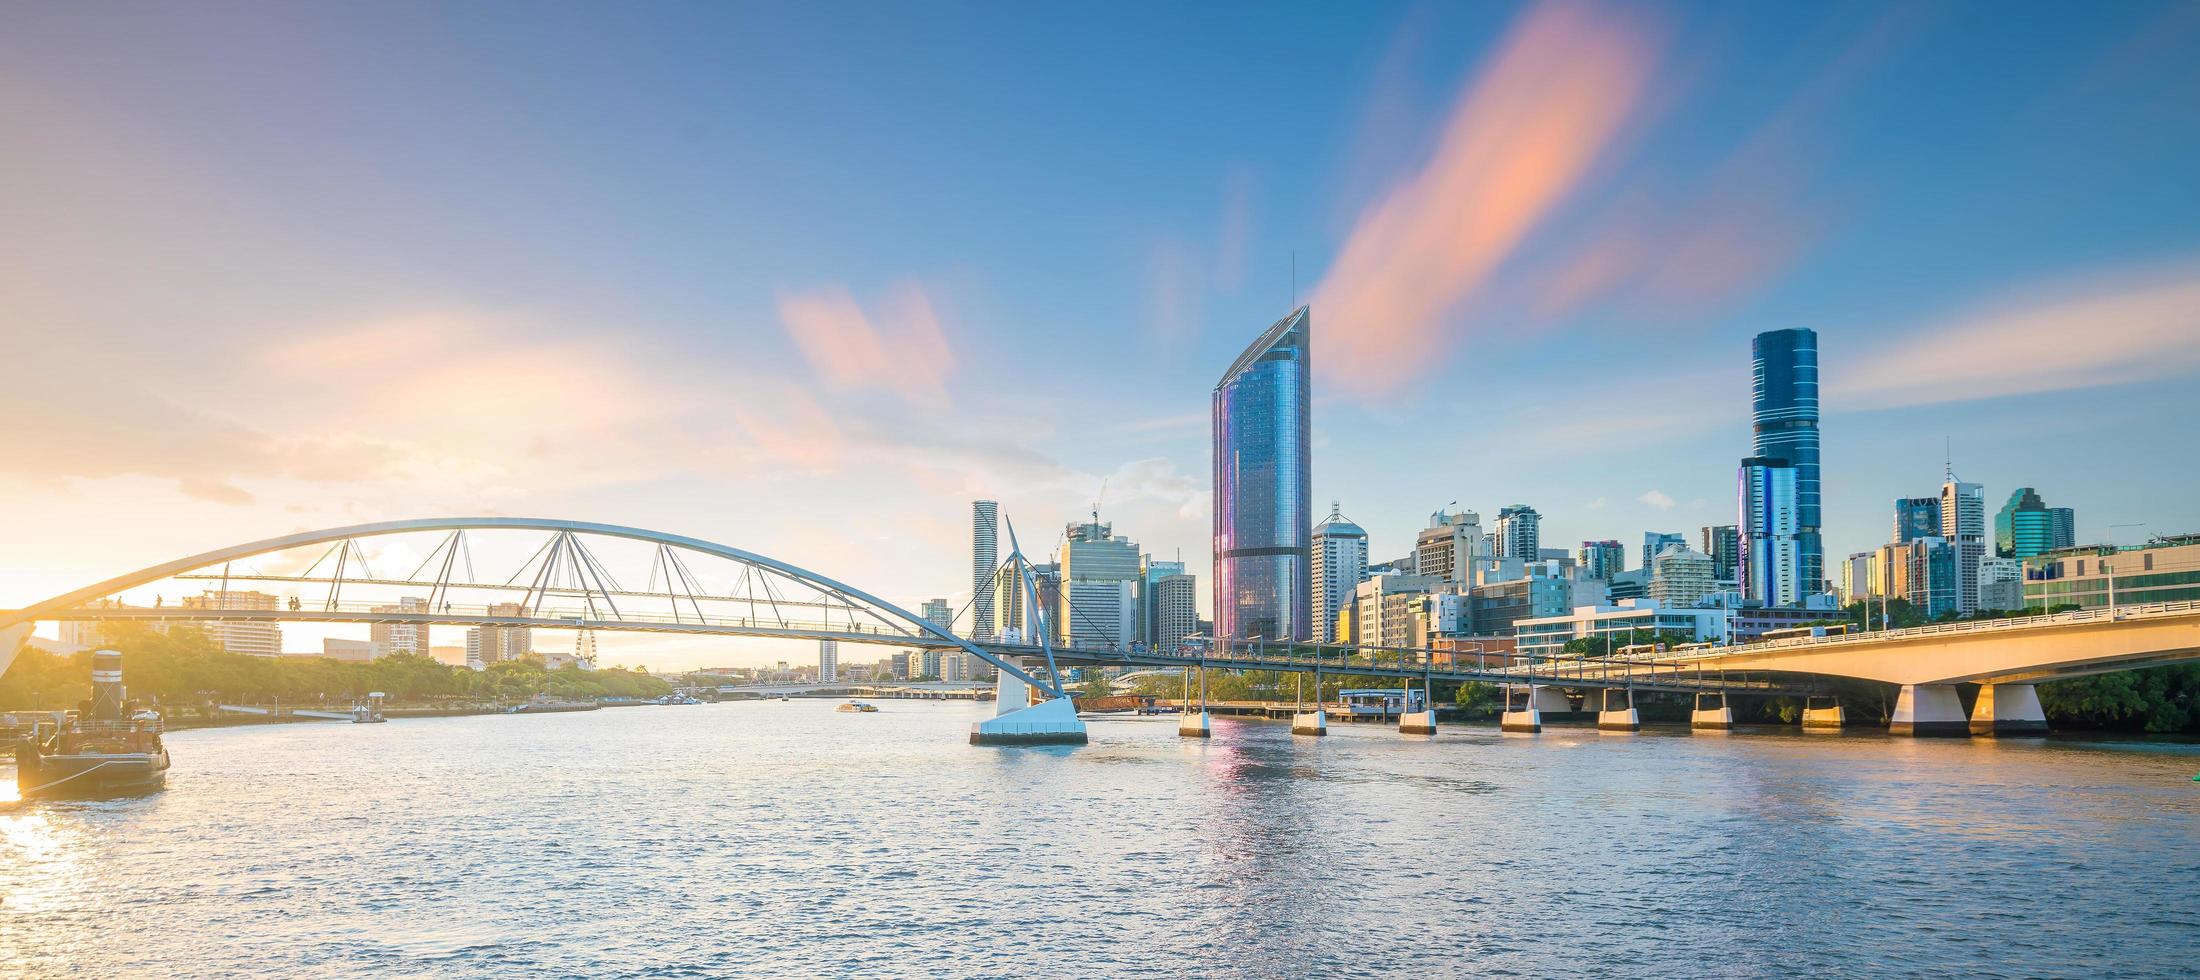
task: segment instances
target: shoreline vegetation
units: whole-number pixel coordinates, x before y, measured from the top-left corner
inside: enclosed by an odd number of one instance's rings
[[[400,653],[364,663],[309,656],[259,657],[225,652],[199,629],[179,626],[164,633],[135,623],[111,627],[102,646],[123,652],[125,683],[132,697],[152,702],[188,725],[192,713],[214,703],[344,708],[373,691],[385,692],[391,709],[488,709],[541,696],[565,700],[642,699],[664,696],[673,690],[673,683],[641,671],[618,668],[586,670],[573,666],[552,670],[533,657],[494,664],[482,671],[447,665],[424,656]],[[89,696],[89,651],[64,656],[26,646],[0,681],[0,711],[69,709]]]

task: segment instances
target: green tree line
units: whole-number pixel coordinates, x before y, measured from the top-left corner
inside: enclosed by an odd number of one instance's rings
[[[542,694],[560,698],[655,697],[670,692],[673,686],[661,678],[626,669],[585,670],[570,666],[552,671],[533,658],[494,664],[484,671],[446,665],[424,656],[400,653],[361,664],[307,656],[259,657],[226,652],[197,628],[178,627],[163,633],[138,624],[119,624],[109,629],[104,646],[123,652],[125,685],[132,697],[167,704],[306,702],[347,703],[371,691],[383,691],[394,701],[457,700],[516,701]],[[0,681],[0,710],[70,708],[90,696],[90,652],[58,656],[27,645]]]

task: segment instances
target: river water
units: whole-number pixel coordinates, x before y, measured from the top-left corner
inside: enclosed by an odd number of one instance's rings
[[[93,802],[0,801],[0,975],[894,975],[1191,976],[1504,975],[2192,975],[2200,953],[2200,745],[2101,740],[1944,741],[1760,731],[1693,735],[1680,728],[1624,736],[1560,727],[1532,737],[1461,726],[1429,739],[1375,726],[1338,726],[1326,740],[1291,736],[1281,724],[1219,720],[1211,742],[1179,740],[1172,719],[1096,719],[1089,747],[999,749],[967,746],[967,727],[987,706],[886,700],[877,715],[836,714],[828,701],[797,701],[177,732],[169,788],[146,798]]]

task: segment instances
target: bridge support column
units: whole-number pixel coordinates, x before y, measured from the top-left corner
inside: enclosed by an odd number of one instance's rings
[[[1181,714],[1177,733],[1182,737],[1201,738],[1211,737],[1211,719],[1208,711],[1203,708],[1197,710],[1187,709]]]
[[[1901,687],[1890,725],[1890,733],[1895,735],[1921,737],[1967,737],[1970,733],[1969,723],[1962,710],[1959,696],[1953,684],[1920,684]]]
[[[1314,711],[1294,714],[1292,721],[1292,731],[1293,735],[1327,736],[1328,731],[1326,710],[1318,707]]]
[[[1399,731],[1404,734],[1434,735],[1437,731],[1436,711],[1432,707],[1421,711],[1405,712],[1400,715]]]
[[[1804,732],[1825,732],[1838,733],[1845,724],[1845,712],[1836,698],[1808,696],[1801,721]]]
[[[972,725],[970,740],[972,745],[1012,745],[1085,744],[1088,740],[1086,725],[1077,715],[1073,698],[1061,696]]]
[[[1695,695],[1695,703],[1691,716],[1691,729],[1696,730],[1730,730],[1734,723],[1733,714],[1724,692],[1703,692]]]
[[[1597,721],[1597,730],[1609,732],[1638,732],[1640,727],[1639,712],[1632,704],[1632,693],[1631,689],[1608,688],[1601,692],[1602,701]],[[1616,703],[1625,707],[1615,707]]]
[[[1969,732],[1974,735],[2001,737],[2041,736],[2047,734],[2049,730],[2034,684],[1982,684],[1969,723]]]
[[[1541,711],[1539,705],[1544,689],[1538,686],[1531,686],[1526,689],[1510,688],[1506,690],[1506,706],[1501,718],[1501,732],[1534,734],[1540,732],[1542,725]]]

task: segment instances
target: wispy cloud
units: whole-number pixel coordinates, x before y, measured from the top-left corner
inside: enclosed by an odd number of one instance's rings
[[[1828,405],[1849,410],[1893,408],[2154,380],[2200,372],[2200,259],[2188,259],[2168,266],[2114,271],[1994,298],[1975,310],[1904,332],[1900,341],[1877,346],[1860,361],[1828,372]]]
[[[1424,353],[1444,338],[1446,315],[1457,310],[1580,183],[1619,134],[1640,102],[1655,59],[1644,32],[1619,11],[1549,3],[1530,10],[1510,31],[1488,67],[1463,92],[1427,165],[1384,193],[1358,220],[1335,263],[1314,293],[1321,358],[1329,381],[1357,394],[1384,394],[1433,363]]]
[[[1672,510],[1676,505],[1676,500],[1668,494],[1656,489],[1650,489],[1637,496],[1636,500],[1648,506],[1661,510]]]
[[[840,390],[882,387],[895,392],[909,402],[939,409],[948,405],[947,382],[955,367],[954,357],[930,296],[920,284],[904,283],[892,289],[875,314],[867,312],[845,288],[836,286],[805,292],[780,294],[778,306],[784,328],[822,381]]]

